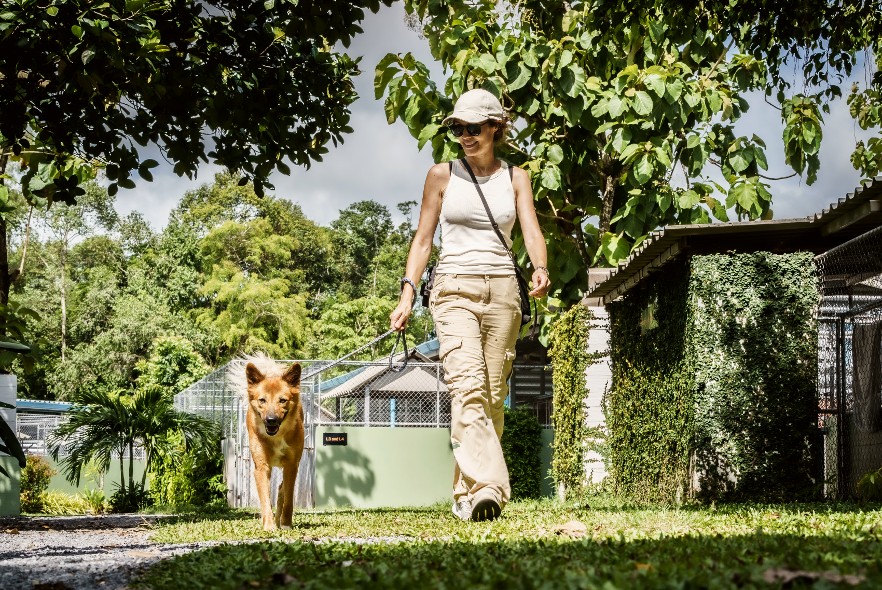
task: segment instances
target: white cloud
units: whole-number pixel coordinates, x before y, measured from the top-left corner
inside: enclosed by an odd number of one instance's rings
[[[275,195],[297,202],[309,218],[325,225],[336,219],[340,210],[359,200],[372,199],[386,205],[396,217],[395,204],[410,200],[420,201],[425,174],[432,163],[429,147],[417,152],[416,143],[402,123],[387,125],[382,101],[374,100],[373,78],[375,65],[388,52],[413,53],[416,58],[428,65],[436,82],[443,83],[440,65],[433,62],[426,42],[404,25],[404,10],[399,2],[374,14],[368,13],[363,24],[364,33],[356,37],[347,52],[353,56],[363,56],[360,65],[363,73],[354,80],[360,98],[353,104],[350,125],[355,129],[338,148],[331,147],[323,162],[315,162],[311,168],[293,167],[290,176],[275,175],[270,179],[276,186]],[[848,114],[844,99],[832,104],[832,111],[825,119],[821,156],[822,163],[817,182],[810,187],[799,177],[772,182],[773,208],[777,219],[812,215],[852,191],[859,181],[859,175],[851,166],[849,158],[856,140],[872,135],[858,129]],[[119,192],[118,209],[124,213],[133,210],[141,211],[156,230],[165,227],[169,213],[186,191],[213,180],[217,167],[206,165],[201,168],[197,179],[180,178],[173,174],[170,165],[163,163],[154,172],[154,183],[139,181],[135,190]],[[750,97],[751,107],[737,124],[738,134],[758,133],[766,142],[771,176],[786,176],[791,170],[784,164],[780,112],[763,102],[762,93]]]
[[[418,153],[415,142],[402,122],[387,125],[382,101],[374,100],[373,76],[376,64],[388,53],[412,53],[423,63],[432,64],[426,41],[404,25],[403,5],[395,4],[391,7],[384,7],[376,14],[368,13],[362,27],[365,33],[356,37],[349,48],[337,47],[353,56],[363,56],[360,65],[362,72],[354,81],[359,98],[353,105],[350,125],[355,132],[344,137],[344,143],[335,148],[331,146],[323,161],[314,163],[311,168],[293,167],[290,177],[275,173],[270,179],[276,188],[274,194],[299,204],[308,218],[326,225],[337,218],[340,210],[357,201],[373,199],[387,206],[394,217],[398,215],[395,204],[410,200],[420,201],[425,174],[433,161],[428,147]],[[153,170],[154,182],[138,181],[136,189],[119,191],[116,208],[124,214],[134,210],[142,213],[156,230],[166,226],[169,214],[186,191],[212,181],[219,167],[208,165],[201,167],[197,179],[180,178],[173,173],[170,165],[153,155],[162,165]]]

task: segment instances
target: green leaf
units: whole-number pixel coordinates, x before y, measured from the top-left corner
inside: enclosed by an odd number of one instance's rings
[[[431,123],[422,128],[418,137],[418,150],[421,150],[426,143],[432,140],[442,127],[440,124]]]
[[[624,159],[623,151],[627,148],[632,136],[631,130],[627,127],[620,127],[613,132],[611,140],[611,145],[615,151],[622,155],[623,159]]]
[[[749,211],[758,205],[757,200],[757,192],[756,187],[751,181],[743,181],[731,186],[729,193],[729,199],[741,206],[745,211]]]
[[[375,99],[378,100],[382,97],[385,90],[390,81],[401,71],[398,67],[391,65],[382,70],[378,69],[375,72],[374,88],[375,92]]]
[[[663,98],[666,90],[666,85],[664,79],[656,73],[645,77],[643,81],[647,88],[658,98]]]
[[[604,256],[610,263],[614,265],[625,259],[630,254],[631,246],[627,239],[622,235],[606,232],[601,238],[601,250]]]
[[[581,92],[584,87],[586,78],[584,70],[579,65],[573,65],[561,71],[561,85],[566,95],[571,97],[575,97]]]
[[[628,106],[627,100],[616,95],[614,95],[609,98],[608,105],[608,112],[611,118],[617,119],[621,117],[623,113],[627,110]]]
[[[728,160],[729,164],[736,173],[740,173],[747,169],[753,159],[752,153],[749,153],[753,150],[740,150],[730,155]]]
[[[543,169],[541,174],[540,181],[542,186],[550,190],[558,190],[561,186],[561,175],[559,167],[554,164],[547,164]]]
[[[700,201],[700,197],[697,192],[689,188],[681,193],[678,198],[678,207],[683,210],[689,210],[697,206]]]
[[[551,163],[559,165],[563,160],[564,156],[563,150],[560,145],[554,144],[546,151],[546,156]]]
[[[650,180],[654,171],[653,162],[648,154],[644,154],[637,159],[632,171],[638,184],[644,184]]]
[[[525,86],[532,78],[532,71],[522,62],[517,62],[518,72],[517,76],[508,86],[508,91],[513,91],[518,90]]]
[[[490,76],[495,73],[498,67],[498,64],[494,56],[488,53],[483,53],[471,59],[470,64],[474,67],[483,71]]]
[[[632,101],[632,107],[637,114],[642,116],[646,116],[652,113],[653,107],[653,102],[651,97],[644,91],[640,90],[635,93],[635,95]]]

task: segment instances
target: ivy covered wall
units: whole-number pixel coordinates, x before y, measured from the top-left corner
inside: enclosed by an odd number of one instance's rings
[[[817,432],[816,415],[817,336],[814,311],[818,300],[811,254],[802,253],[779,255],[762,252],[684,257],[670,263],[610,307],[613,384],[606,401],[612,481],[615,491],[637,502],[675,502],[691,494],[705,500],[776,500],[809,497],[817,490],[812,461]]]
[[[683,497],[687,485],[694,406],[694,372],[687,354],[687,303],[689,268],[681,258],[669,263],[649,281],[643,281],[621,300],[608,306],[610,318],[610,355],[612,363],[612,387],[605,400],[609,477],[615,492],[636,502],[674,501]]]

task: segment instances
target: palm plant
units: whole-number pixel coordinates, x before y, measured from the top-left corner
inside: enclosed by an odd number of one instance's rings
[[[83,467],[92,460],[104,473],[110,468],[111,458],[120,456],[120,490],[124,496],[135,497],[144,490],[147,473],[164,453],[172,452],[174,445],[170,442],[173,434],[178,433],[188,447],[206,448],[214,438],[217,428],[213,422],[197,416],[175,410],[170,399],[158,388],[150,387],[130,395],[120,391],[93,390],[78,395],[66,421],[56,429],[50,442],[50,451],[68,481],[78,485]],[[146,455],[146,467],[140,483],[135,481],[134,468],[134,453],[136,445],[144,448]],[[122,457],[128,454],[128,478]]]

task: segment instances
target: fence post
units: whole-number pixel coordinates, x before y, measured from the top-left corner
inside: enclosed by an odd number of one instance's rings
[[[366,427],[370,425],[370,386],[366,386],[365,389],[364,419],[364,424]]]

